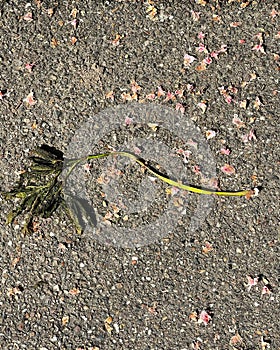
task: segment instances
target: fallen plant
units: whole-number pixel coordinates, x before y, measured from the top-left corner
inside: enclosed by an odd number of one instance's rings
[[[95,214],[93,208],[86,199],[75,196],[71,196],[71,207],[66,202],[64,196],[64,183],[60,176],[63,170],[66,170],[66,179],[78,164],[96,159],[105,158],[111,156],[121,156],[130,158],[144,168],[151,174],[160,180],[172,186],[191,192],[204,195],[231,196],[244,196],[248,199],[257,194],[258,190],[226,191],[218,191],[211,189],[206,189],[181,183],[171,179],[158,171],[145,160],[134,154],[129,152],[119,151],[100,153],[76,159],[65,159],[61,151],[47,145],[44,145],[34,150],[30,159],[32,164],[29,168],[20,174],[20,179],[16,186],[8,192],[0,192],[7,199],[18,199],[19,202],[17,207],[7,215],[7,224],[12,224],[19,215],[25,214],[25,218],[23,228],[23,233],[29,233],[34,231],[34,218],[38,217],[45,218],[49,218],[60,207],[64,208],[74,223],[78,233],[82,232],[87,223],[96,225]]]

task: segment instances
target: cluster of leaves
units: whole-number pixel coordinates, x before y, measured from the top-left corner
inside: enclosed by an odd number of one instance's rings
[[[23,228],[23,232],[26,233],[33,231],[33,221],[34,217],[41,217],[46,218],[50,217],[59,206],[63,200],[62,195],[62,182],[59,178],[63,168],[63,153],[54,148],[44,145],[32,152],[32,156],[30,158],[32,163],[30,167],[20,175],[19,183],[8,192],[1,192],[5,199],[11,199],[18,198],[19,200],[18,206],[7,215],[7,224],[13,223],[18,216],[22,214],[26,214],[25,222]]]
[[[47,145],[43,145],[33,151],[30,158],[31,164],[27,170],[21,173],[19,181],[9,192],[1,192],[5,199],[16,199],[19,201],[17,207],[8,214],[7,219],[7,224],[12,224],[19,215],[25,215],[23,230],[24,234],[30,233],[35,230],[34,223],[34,218],[49,218],[59,207],[63,208],[73,222],[78,233],[81,233],[88,224],[92,225],[96,225],[96,220],[94,211],[88,200],[68,193],[66,195],[71,197],[66,203],[65,198],[63,181],[61,175],[64,168],[68,171],[67,177],[71,172],[83,159],[64,160],[63,152]]]

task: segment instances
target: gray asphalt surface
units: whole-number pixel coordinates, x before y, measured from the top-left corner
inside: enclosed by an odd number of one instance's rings
[[[139,102],[152,92],[157,94],[159,85],[166,92],[171,91],[176,97],[176,101],[165,101],[166,96],[148,102],[174,107],[180,102],[185,108],[185,112],[199,127],[204,135],[207,130],[214,130],[217,135],[208,141],[216,160],[218,178],[222,189],[234,190],[261,186],[260,195],[250,200],[243,198],[215,198],[214,207],[199,229],[187,235],[182,223],[159,242],[141,248],[127,249],[103,245],[87,236],[75,234],[72,224],[63,212],[57,212],[51,220],[38,220],[38,230],[26,238],[20,234],[21,221],[10,227],[5,225],[6,215],[14,206],[1,198],[0,270],[1,274],[0,301],[0,349],[118,349],[170,349],[174,350],[195,349],[280,349],[279,320],[279,238],[279,77],[280,7],[277,1],[161,1],[146,3],[139,1],[1,1],[0,5],[0,95],[1,191],[10,189],[28,162],[27,158],[31,149],[42,144],[48,144],[65,151],[75,132],[92,113],[98,113],[107,107],[127,103],[121,95],[126,92],[132,95],[131,82],[136,81],[142,89],[137,92]],[[235,168],[233,175],[222,173],[221,167],[228,163]],[[32,91],[36,104],[29,106],[23,101]],[[197,59],[188,66],[183,60],[186,53]],[[202,310],[212,317],[209,321],[201,322]],[[221,154],[221,147],[232,150],[229,156]],[[248,288],[248,276],[258,282]],[[209,64],[200,64],[209,55],[213,61]],[[243,124],[231,122],[236,114]],[[174,94],[180,89],[184,89],[184,97]],[[206,101],[207,110],[203,112],[201,101]],[[135,178],[145,176],[135,169]],[[114,101],[107,95],[114,90]],[[29,71],[25,65],[33,63]]]

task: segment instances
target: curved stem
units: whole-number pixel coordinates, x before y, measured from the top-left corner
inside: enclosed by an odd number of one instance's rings
[[[115,151],[113,152],[103,153],[92,155],[87,156],[87,160],[97,159],[106,157],[111,156],[118,155],[126,157],[131,159],[147,169],[147,171],[162,181],[172,186],[185,190],[195,193],[208,195],[229,196],[249,196],[252,194],[252,190],[232,191],[218,191],[210,189],[204,189],[194,186],[183,184],[158,173],[154,170],[143,160],[136,155],[132,153],[121,151]]]

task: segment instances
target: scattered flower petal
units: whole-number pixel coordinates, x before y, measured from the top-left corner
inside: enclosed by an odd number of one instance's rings
[[[116,36],[114,40],[112,40],[113,47],[114,46],[118,46],[120,42],[121,36],[118,34],[116,34]]]
[[[38,102],[34,99],[34,95],[32,91],[27,95],[27,97],[23,99],[23,103],[24,101],[27,105],[32,106],[36,104]]]
[[[212,61],[211,57],[206,57],[203,61],[204,63],[209,65],[210,63],[211,65]]]
[[[230,345],[235,345],[242,344],[243,342],[242,338],[241,337],[237,332],[230,340]]]
[[[169,90],[166,95],[166,97],[164,101],[164,102],[171,101],[169,100],[175,101],[176,99],[176,98],[173,94],[173,92],[172,94]]]
[[[205,62],[202,61],[196,68],[196,69],[198,72],[205,71],[207,69],[206,66]]]
[[[28,22],[33,21],[33,17],[32,12],[28,12],[24,15],[23,19],[26,21],[30,21]]]
[[[220,151],[221,154],[226,155],[230,155],[231,151],[229,149],[221,148]]]
[[[222,172],[228,175],[236,174],[235,173],[235,168],[232,166],[228,164],[225,164],[225,165],[221,167]]]
[[[133,120],[132,118],[128,117],[125,118],[125,123],[128,127],[129,124],[130,126]]]
[[[266,53],[263,46],[260,44],[255,45],[252,49],[252,50],[259,51],[264,54]]]
[[[270,288],[268,287],[270,286],[265,285],[264,287],[263,285],[262,291],[262,295],[268,294],[269,295],[272,293]]]
[[[190,66],[190,64],[194,62],[196,59],[195,57],[188,54],[185,54],[184,59],[184,65],[186,66]]]
[[[216,132],[213,130],[207,130],[206,133],[206,139],[208,140],[214,138],[216,136]]]
[[[185,107],[180,103],[177,103],[175,107],[176,110],[178,111],[179,110],[183,115],[185,111]]]
[[[151,94],[146,95],[146,99],[150,100],[154,100],[156,97],[157,96],[153,93],[149,93]]]
[[[26,69],[31,73],[33,68],[35,65],[35,63],[27,63],[25,66]]]
[[[199,21],[200,17],[200,14],[202,13],[198,12],[194,12],[192,9],[191,14],[191,16],[194,22],[195,21]]]
[[[181,98],[182,98],[184,94],[184,90],[182,88],[181,90],[177,90],[175,91],[175,95],[177,95]]]
[[[252,287],[253,286],[257,285],[258,281],[258,277],[252,278],[251,276],[247,276],[248,283],[247,285],[248,291],[250,291]]]
[[[196,105],[201,109],[203,114],[204,114],[207,108],[207,106],[206,101],[202,101]]]
[[[219,53],[215,51],[212,51],[210,54],[210,56],[216,59],[218,59],[218,55]]]
[[[241,25],[243,23],[241,22],[231,22],[230,25],[231,27],[235,28]]]
[[[72,45],[76,45],[74,44],[77,42],[77,38],[75,37],[71,37],[71,39],[70,40]]]
[[[238,128],[242,128],[245,127],[245,124],[235,113],[234,116],[232,120],[232,123],[238,127]]]
[[[273,19],[280,13],[274,9],[273,8],[270,14],[270,15]]]
[[[131,89],[133,93],[135,93],[141,90],[142,88],[135,82],[137,81],[132,81],[131,84]]]
[[[199,324],[202,323],[205,325],[208,325],[209,321],[210,323],[211,317],[204,309],[200,314],[199,317],[198,322]]]
[[[162,86],[158,86],[158,90],[157,95],[158,97],[165,96],[165,91],[160,87]]]
[[[203,43],[199,43],[199,47],[196,48],[197,51],[200,52],[208,53],[208,51],[204,44]]]
[[[205,34],[203,32],[199,32],[198,36],[197,37],[202,40],[205,38]]]
[[[202,252],[203,254],[207,254],[212,251],[213,251],[213,245],[211,243],[207,242],[206,242],[204,247],[203,245]]]

